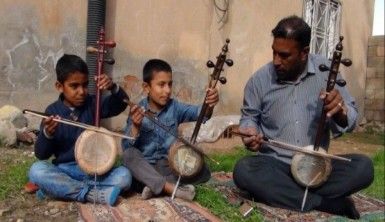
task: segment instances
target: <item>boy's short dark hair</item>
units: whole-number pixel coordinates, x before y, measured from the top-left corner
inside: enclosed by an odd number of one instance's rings
[[[79,72],[88,75],[88,68],[86,63],[79,56],[67,54],[64,54],[58,61],[56,65],[56,69],[57,79],[58,82],[63,83],[68,78],[69,74],[76,72]]]
[[[307,23],[301,18],[297,16],[294,15],[281,19],[279,22],[276,26],[272,31],[272,34],[274,38],[283,38],[292,39],[298,42],[301,48],[303,48],[307,46],[309,46],[311,37],[311,29]]]
[[[170,65],[165,61],[158,59],[152,59],[148,61],[147,61],[143,68],[143,81],[149,84],[153,77],[153,73],[156,72],[165,71],[163,72],[168,72],[172,73],[172,69]]]

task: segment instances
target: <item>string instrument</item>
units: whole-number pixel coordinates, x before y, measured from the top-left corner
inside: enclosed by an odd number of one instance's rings
[[[79,137],[76,142],[75,149],[77,149],[77,154],[78,162],[79,166],[82,166],[82,170],[87,173],[101,175],[105,173],[111,169],[111,165],[115,164],[115,159],[110,157],[116,156],[116,148],[116,143],[113,137],[118,137],[126,139],[134,139],[128,136],[111,131],[104,128],[91,125],[63,118],[58,119],[53,117],[53,121],[54,121],[68,125],[77,127],[85,129]],[[35,116],[44,119],[48,119],[50,116],[45,113],[40,112],[27,109],[23,109],[23,113]],[[91,161],[95,160],[93,153],[97,152],[98,158],[98,162],[105,163],[94,167],[97,163]],[[111,149],[98,149],[98,147],[109,147],[111,146],[115,147]],[[85,158],[79,158],[79,155],[83,156]],[[87,146],[78,144],[86,144]],[[86,143],[82,141],[87,140]]]
[[[183,144],[174,143],[170,148],[168,154],[168,158],[171,169],[180,176],[187,178],[195,176],[196,174],[200,172],[204,164],[204,160],[203,156],[201,152],[197,152],[189,146],[186,146]],[[222,50],[218,56],[215,65],[210,59],[206,64],[208,68],[214,68],[213,72],[210,77],[208,88],[210,89],[214,89],[219,81],[221,84],[225,84],[227,81],[225,77],[221,76],[223,70],[224,64],[228,65],[230,68],[233,64],[233,61],[230,59],[226,59],[228,50],[229,39],[226,39],[226,42],[222,48]],[[190,144],[195,144],[201,125],[205,118],[208,113],[212,112],[213,108],[206,104],[204,99],[202,107],[195,125],[193,133],[190,139]]]
[[[205,154],[200,147],[196,146],[196,145],[191,143],[187,140],[180,136],[176,134],[167,126],[162,123],[155,117],[154,117],[153,113],[150,112],[146,110],[145,112],[144,110],[144,116],[152,122],[158,126],[166,132],[171,135],[179,141],[187,146],[192,148],[196,152],[206,157],[217,164],[219,164],[219,163]],[[132,102],[127,99],[125,99],[124,102],[131,108],[136,105],[136,104]],[[133,139],[130,137],[129,137],[129,138]]]
[[[115,140],[110,136],[105,134],[101,134],[93,131],[85,130],[78,138],[75,145],[75,158],[80,168],[85,172],[89,174],[102,175],[110,170],[114,165],[118,151],[118,147]],[[95,116],[94,123],[96,127],[100,128],[101,91],[98,86],[99,85],[100,77],[103,73],[105,63],[112,65],[116,62],[113,58],[105,59],[104,56],[107,52],[106,48],[112,48],[116,46],[115,41],[106,41],[104,28],[102,27],[99,32],[99,38],[97,42],[97,49],[91,46],[87,47],[87,52],[92,53],[97,53],[97,72],[95,76],[97,77],[96,82],[96,95]]]
[[[323,158],[306,155],[297,153],[292,160],[291,171],[296,181],[300,184],[306,187],[316,187],[321,185],[326,182],[330,174],[332,169],[331,164],[331,160],[328,158]],[[323,64],[319,66],[319,70],[323,72],[329,71],[329,74],[327,82],[326,91],[327,93],[333,90],[335,85],[336,84],[342,87],[346,85],[345,80],[341,79],[337,80],[337,76],[339,72],[339,68],[340,64],[349,67],[353,62],[349,59],[341,59],[343,47],[342,42],[343,38],[344,37],[340,36],[340,40],[335,49],[331,63],[330,68]],[[313,150],[318,152],[322,152],[327,153],[324,149],[320,147],[321,139],[324,133],[324,129],[326,120],[325,102],[324,101],[320,120],[318,126]]]

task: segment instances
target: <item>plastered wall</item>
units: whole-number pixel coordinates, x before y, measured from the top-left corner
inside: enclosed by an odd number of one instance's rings
[[[127,80],[135,80],[137,86],[134,91],[140,89],[141,71],[144,64],[150,58],[160,58],[166,60],[172,65],[174,73],[174,96],[186,102],[201,103],[208,78],[212,71],[205,66],[208,58],[214,61],[227,37],[231,39],[228,57],[234,60],[234,67],[225,67],[224,74],[227,78],[228,84],[220,86],[220,102],[215,110],[215,114],[238,114],[242,103],[243,87],[250,76],[260,67],[271,60],[271,30],[281,18],[293,14],[302,15],[302,0],[256,0],[240,1],[230,0],[226,12],[219,10],[212,0],[181,1],[177,0],[107,0],[106,23],[107,38],[117,41],[117,47],[110,51],[117,63],[108,69],[114,80],[127,87]],[[59,57],[64,53],[73,53],[85,58],[85,48],[87,9],[87,1],[65,0],[37,0],[33,1],[19,0],[3,0],[0,9],[2,17],[0,21],[0,78],[0,104],[13,104],[21,108],[26,107],[41,110],[58,97],[53,85],[55,80],[54,65]],[[368,38],[371,32],[373,8],[373,0],[343,0],[342,33],[345,37],[345,55],[353,60],[353,66],[344,72],[351,92],[356,97],[362,114],[364,103]],[[126,118],[127,112],[109,123],[114,128],[121,128]],[[128,90],[133,100],[138,100],[143,96]],[[216,0],[217,6],[226,9],[225,1]]]

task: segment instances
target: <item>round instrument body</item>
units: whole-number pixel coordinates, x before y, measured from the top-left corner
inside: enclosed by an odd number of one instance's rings
[[[309,155],[302,153],[297,153],[292,157],[291,170],[292,174],[294,178],[299,184],[303,186],[312,188],[317,187],[323,184],[328,178],[330,174],[332,169],[331,164],[331,159],[317,156]],[[326,151],[320,148],[319,151],[320,152],[326,153]]]
[[[192,148],[180,143],[174,143],[170,148],[168,155],[168,159],[171,169],[176,173],[182,177],[186,178],[190,178],[198,174],[201,170],[204,164],[204,159],[203,155],[199,153]]]
[[[75,158],[80,168],[86,173],[92,175],[102,175],[108,172],[113,166],[115,164],[118,148],[115,140],[112,136],[90,130],[84,130],[78,138],[75,144]],[[108,131],[102,128],[100,129]]]

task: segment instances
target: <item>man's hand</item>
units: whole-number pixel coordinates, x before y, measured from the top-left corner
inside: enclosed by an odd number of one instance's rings
[[[327,93],[324,91],[321,92],[320,97],[324,102],[324,109],[328,118],[333,117],[337,124],[343,127],[347,126],[347,109],[346,105],[345,105],[342,97],[337,89],[334,89]]]
[[[210,88],[206,90],[206,94],[205,103],[208,104],[209,107],[213,107],[217,104],[219,100],[219,96],[218,91],[216,88]]]
[[[247,148],[248,149],[252,151],[258,151],[259,147],[260,148],[263,141],[263,135],[259,133],[258,133],[256,129],[252,127],[246,127],[244,128],[239,128],[239,130],[242,134],[249,135],[249,137],[244,137],[242,138],[243,142]]]
[[[49,137],[47,138],[52,138],[59,123],[58,122],[53,120],[54,118],[56,119],[60,119],[60,116],[56,115],[57,116],[51,116],[46,119],[43,119],[42,123],[43,123],[44,128],[43,128],[45,136]]]
[[[97,82],[98,78],[96,75],[95,77],[95,81],[98,83],[97,86],[100,90],[112,90],[112,89],[114,85],[114,84],[111,78],[105,74],[101,74],[99,77],[99,82],[98,81]]]

